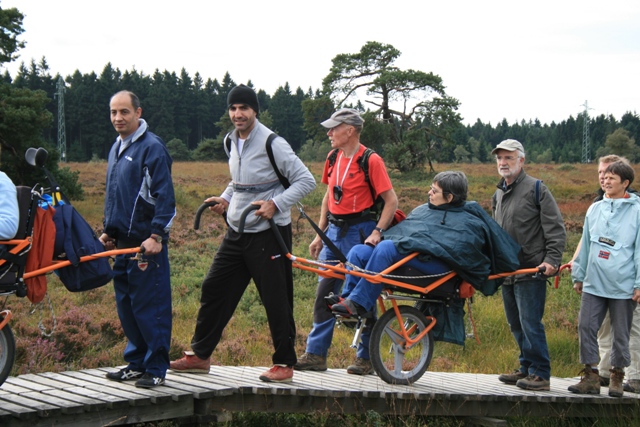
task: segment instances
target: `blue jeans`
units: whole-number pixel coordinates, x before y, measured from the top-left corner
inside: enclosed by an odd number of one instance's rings
[[[534,279],[528,278],[516,280],[515,285],[502,285],[502,294],[506,318],[520,351],[519,359],[520,365],[520,371],[528,375],[536,375],[548,381],[551,373],[549,353],[544,326],[542,322],[546,298],[546,288],[547,284],[545,279]]]
[[[326,357],[332,340],[335,322],[335,318],[326,308],[323,298],[331,293],[339,294],[343,284],[341,280],[329,280],[320,278],[320,283],[314,306],[314,320],[313,327],[308,336],[306,352]],[[331,240],[342,253],[346,255],[352,247],[359,244],[370,235],[376,225],[375,221],[367,221],[349,227],[345,235],[340,238],[340,228],[331,223],[325,234]],[[361,336],[362,342],[367,344],[358,344],[357,357],[369,360],[368,347],[370,328],[365,328]],[[338,257],[324,244],[318,260],[329,264],[335,264],[335,262],[328,263],[325,261],[336,261]]]
[[[397,251],[392,241],[386,240],[382,240],[375,248],[365,245],[357,245],[348,254],[348,262],[359,267],[372,272],[381,272],[405,257]],[[375,308],[375,304],[384,286],[380,284],[374,284],[369,282],[365,279],[352,275],[347,275],[342,296],[351,300],[357,303],[369,311]],[[451,271],[451,268],[445,263],[438,259],[433,259],[426,262],[414,258],[407,263],[407,265],[413,267],[427,275],[432,274],[439,274]]]

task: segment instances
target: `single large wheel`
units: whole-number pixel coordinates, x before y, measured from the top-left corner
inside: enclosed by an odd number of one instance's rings
[[[402,323],[410,339],[414,339],[428,326],[429,322],[423,313],[412,306],[398,306],[403,320],[399,321],[393,309],[386,311],[377,321],[372,331],[370,339],[370,355],[372,364],[379,377],[387,383],[408,385],[418,380],[427,369],[432,359],[434,343],[433,337],[431,332],[423,336],[419,341],[408,347],[401,331]]]
[[[7,323],[0,331],[0,385],[2,385],[9,375],[13,367],[15,356],[15,340],[10,326]]]

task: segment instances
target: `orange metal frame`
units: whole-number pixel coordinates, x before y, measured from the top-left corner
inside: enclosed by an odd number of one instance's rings
[[[386,269],[380,273],[372,274],[346,269],[342,262],[336,265],[324,264],[318,261],[296,256],[288,253],[287,257],[292,261],[292,266],[299,269],[312,272],[322,277],[344,279],[346,274],[364,278],[369,282],[392,286],[411,292],[427,294],[457,275],[454,271],[439,278],[425,287],[413,285],[382,276],[390,274],[398,268],[418,256],[420,252],[414,252]],[[389,299],[401,329],[398,333],[404,338],[406,347],[410,348],[432,330],[436,323],[436,319],[431,316],[425,316],[431,322],[422,332],[411,340],[410,335],[418,325],[414,325],[408,330],[406,329],[396,299]],[[488,276],[490,280],[523,274],[534,274],[539,272],[538,268],[530,268],[496,274]],[[383,298],[379,296],[378,301],[381,312],[386,312]],[[393,294],[393,289],[385,289],[386,294]]]
[[[126,254],[135,254],[140,252],[140,248],[136,248],[119,249],[111,250],[98,253],[81,257],[79,262],[86,262],[100,258]],[[45,274],[55,270],[63,268],[71,265],[71,261],[53,261],[51,265],[28,272],[23,273],[23,279],[27,279]],[[23,239],[0,241],[0,245],[9,245],[14,246],[8,251],[16,255],[28,248],[31,244],[32,238]],[[8,323],[12,316],[11,310],[4,310],[0,312],[0,330]],[[0,258],[0,267],[7,261]]]

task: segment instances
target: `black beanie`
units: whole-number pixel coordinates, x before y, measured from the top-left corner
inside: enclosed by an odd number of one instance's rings
[[[252,108],[256,113],[259,113],[259,104],[257,96],[254,90],[242,84],[240,84],[232,89],[228,94],[227,100],[228,108],[235,104],[245,104]]]

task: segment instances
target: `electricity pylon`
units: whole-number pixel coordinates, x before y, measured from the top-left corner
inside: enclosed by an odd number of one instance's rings
[[[584,122],[583,129],[582,158],[582,163],[590,163],[591,161],[590,147],[589,134],[589,119],[588,110],[593,108],[588,108],[588,102],[587,101],[581,106],[584,106],[583,119]]]
[[[67,144],[66,143],[65,118],[64,105],[64,92],[66,88],[63,78],[60,75],[56,86],[57,90],[54,96],[58,98],[58,150],[60,154],[60,162],[66,162],[67,158],[66,153]]]

